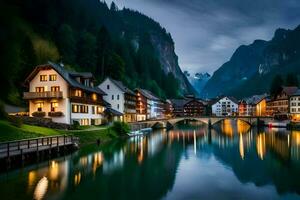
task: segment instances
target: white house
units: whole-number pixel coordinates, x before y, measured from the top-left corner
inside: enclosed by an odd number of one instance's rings
[[[289,110],[292,122],[293,121],[299,122],[300,120],[300,90],[298,89],[294,94],[289,97]]]
[[[33,117],[42,117],[51,118],[53,121],[58,123],[73,124],[74,121],[78,121],[80,125],[91,125],[93,124],[98,125],[102,123],[104,107],[108,104],[103,99],[104,92],[100,89],[94,86],[94,79],[92,74],[87,72],[81,73],[68,71],[63,66],[50,62],[48,64],[40,65],[36,67],[27,78],[25,82],[29,87],[29,91],[24,93],[24,97],[23,98],[29,101],[29,115]]]
[[[111,108],[118,112],[122,113],[121,120],[127,122],[133,122],[137,120],[136,117],[136,96],[134,92],[128,88],[121,82],[108,77],[98,86],[100,89],[104,91],[107,95],[103,97],[105,101],[109,102],[111,104]]]
[[[225,96],[220,98],[219,98],[215,101],[212,104],[212,114],[218,116],[226,116],[235,115],[238,111],[238,104],[236,100],[232,97],[229,97]]]

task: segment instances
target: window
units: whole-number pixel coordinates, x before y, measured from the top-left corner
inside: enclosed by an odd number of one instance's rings
[[[72,113],[78,113],[78,105],[72,105]]]
[[[51,92],[55,92],[60,91],[60,87],[58,86],[52,86],[51,88]]]
[[[43,87],[36,87],[36,92],[44,92],[45,90],[45,88]]]
[[[82,97],[82,91],[78,89],[76,89],[75,92],[75,96],[78,97]]]
[[[93,93],[92,96],[92,98],[95,102],[97,99],[97,94]]]
[[[56,81],[57,79],[57,75],[55,74],[51,74],[53,75],[49,75],[49,81]]]
[[[114,95],[112,95],[112,100],[114,100]]]
[[[84,85],[89,86],[90,86],[90,84],[89,79],[85,79],[84,81]]]
[[[119,100],[119,93],[117,96],[117,100]]]
[[[37,102],[37,111],[41,112],[43,108],[44,103],[43,102],[39,102],[38,104]]]
[[[95,106],[92,106],[92,114],[95,114]]]
[[[51,112],[56,112],[58,107],[58,102],[51,102]]]
[[[40,81],[42,82],[47,81],[47,75],[40,75]]]
[[[118,105],[120,104],[117,104],[117,108],[118,110],[120,106]]]
[[[110,88],[110,85],[107,85],[107,90],[111,89]]]

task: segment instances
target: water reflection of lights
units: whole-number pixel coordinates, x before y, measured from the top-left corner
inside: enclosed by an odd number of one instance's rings
[[[241,133],[239,136],[239,150],[241,158],[244,159],[245,156],[244,149],[243,137]]]
[[[266,140],[265,133],[264,133],[257,135],[256,141],[256,145],[257,153],[260,159],[263,160],[266,153]]]
[[[49,179],[52,180],[57,180],[59,175],[59,172],[58,163],[54,161],[51,161],[51,164],[49,170]]]
[[[33,199],[38,200],[44,199],[43,198],[45,195],[47,191],[48,187],[48,179],[45,177],[43,177],[38,183],[36,186],[33,196]]]
[[[104,158],[102,152],[99,152],[94,154],[93,165],[93,166],[92,168],[94,175],[98,167],[102,165]]]
[[[79,171],[76,175],[75,173],[74,180],[74,184],[77,185],[80,183],[81,179],[81,174]]]

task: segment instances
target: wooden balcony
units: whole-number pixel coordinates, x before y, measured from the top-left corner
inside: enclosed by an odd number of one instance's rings
[[[57,98],[61,98],[63,97],[63,93],[60,91],[51,92],[53,91],[48,91],[46,92],[24,92],[23,100],[24,99],[40,99]]]

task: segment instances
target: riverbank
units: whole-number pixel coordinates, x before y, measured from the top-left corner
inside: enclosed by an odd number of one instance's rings
[[[98,140],[102,143],[110,141],[110,140],[119,138],[118,134],[114,131],[112,127],[105,126],[103,127],[80,127],[79,130],[59,130],[48,128],[38,126],[28,125],[24,124],[19,127],[14,126],[9,122],[4,120],[0,120],[0,142],[4,142],[16,140],[26,139],[40,137],[59,135],[74,135],[80,139],[80,145],[84,145],[94,143]]]

